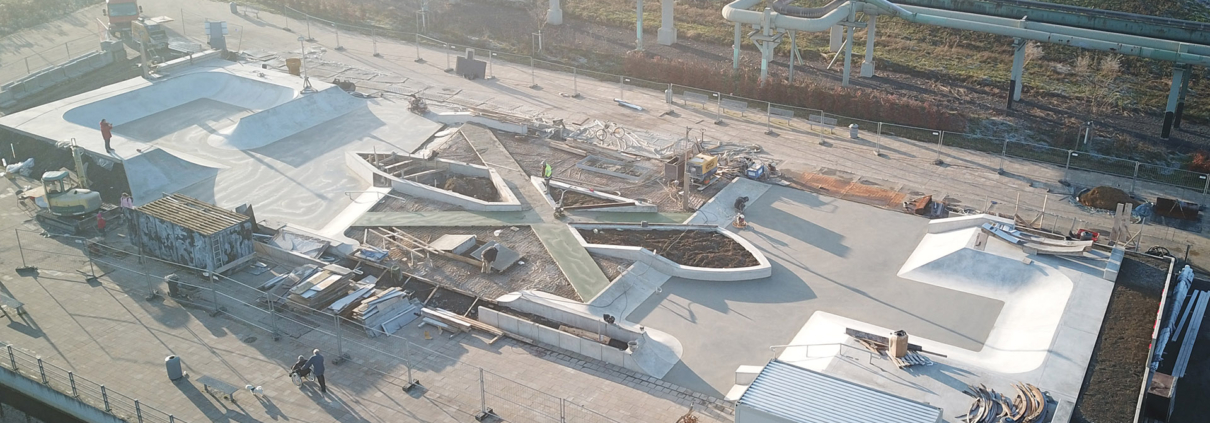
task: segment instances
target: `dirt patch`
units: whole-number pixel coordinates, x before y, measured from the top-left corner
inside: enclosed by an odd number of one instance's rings
[[[556,188],[550,189],[551,197],[557,202],[561,202],[562,207],[585,206],[592,205],[611,204],[615,202],[606,199],[600,198],[585,194],[572,190],[567,190]]]
[[[1138,202],[1133,199],[1130,195],[1119,189],[1107,186],[1100,186],[1092,189],[1079,195],[1078,199],[1080,203],[1087,206],[1111,211],[1116,210],[1117,204],[1124,203],[1132,204],[1137,206]]]
[[[589,243],[596,244],[638,246],[648,249],[674,262],[682,265],[709,268],[739,268],[759,265],[759,261],[739,243],[730,238],[715,231],[696,230],[600,230],[580,229],[580,234]]]
[[[612,281],[618,277],[634,263],[633,261],[598,255],[591,255],[594,261],[601,269],[606,276],[606,278]]]
[[[1159,279],[1161,284],[1167,273],[1167,269],[1155,267],[1156,263],[1148,263],[1128,257],[1123,262],[1117,283],[1112,294],[1078,402],[1073,422],[1087,423],[1132,422],[1148,357],[1149,345],[1159,303],[1161,289],[1155,288],[1154,280]]]
[[[485,201],[492,202],[500,201],[500,195],[490,178],[482,177],[457,176],[446,179],[443,185],[443,189]]]

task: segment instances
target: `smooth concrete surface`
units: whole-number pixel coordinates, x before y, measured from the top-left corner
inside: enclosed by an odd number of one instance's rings
[[[787,344],[816,311],[825,311],[890,327],[971,350],[979,350],[992,329],[1004,302],[900,278],[896,275],[925,233],[928,220],[774,185],[747,207],[748,228],[738,233],[763,252],[772,264],[772,277],[739,283],[691,281],[672,277],[658,292],[627,316],[628,320],[669,333],[684,345],[683,361],[671,370],[664,380],[720,397],[732,387],[736,367],[764,363],[774,356],[769,346]]]
[[[456,227],[497,226],[530,225],[543,222],[533,211],[422,211],[420,212],[367,212],[350,226],[359,227],[435,227],[441,226]]]
[[[154,158],[127,169],[129,181],[142,181],[132,194],[138,204],[156,199],[168,188],[228,208],[252,202],[259,219],[321,227],[353,203],[353,198],[369,185],[350,173],[344,164],[346,151],[416,151],[441,125],[408,112],[406,99],[383,98],[359,99],[340,93],[322,94],[339,100],[332,110],[353,108],[336,118],[322,112],[309,119],[306,113],[314,108],[305,107],[288,117],[257,113],[291,104],[301,95],[324,101],[315,94],[297,94],[302,85],[298,77],[237,63],[210,61],[153,82],[136,78],[0,118],[0,124],[48,140],[73,139],[92,154],[120,161],[130,160],[157,146],[162,152]],[[114,124],[113,153],[106,153],[97,126],[102,117]],[[242,134],[235,128],[250,119],[254,129],[227,144],[209,144],[215,134]],[[313,80],[315,88],[322,91],[334,86]],[[206,167],[224,167],[211,179]],[[308,128],[295,126],[299,120],[314,124]],[[291,134],[265,145],[259,144],[287,133]],[[162,157],[164,151],[177,158]]]
[[[593,259],[581,245],[576,236],[566,224],[558,223],[545,223],[531,226],[535,233],[580,297],[586,301],[593,298],[608,286],[610,282]]]
[[[748,197],[747,207],[751,207],[762,195],[770,189],[772,185],[736,176],[727,186],[699,208],[685,223],[690,224],[705,224],[716,225],[725,229],[733,223],[738,212],[734,206],[736,200],[741,197]]]

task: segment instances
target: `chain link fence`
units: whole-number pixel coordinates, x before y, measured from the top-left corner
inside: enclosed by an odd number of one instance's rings
[[[309,347],[328,352],[333,364],[350,365],[395,386],[406,388],[415,380],[439,380],[441,385],[425,386],[426,397],[472,415],[488,414],[511,422],[619,422],[585,406],[409,340],[398,333],[371,338],[360,322],[323,310],[316,310],[299,305],[260,289],[259,283],[273,277],[273,272],[267,272],[251,283],[142,255],[131,245],[120,248],[82,237],[40,234],[16,229],[15,236],[22,258],[22,267],[35,266],[42,276],[84,280],[98,285],[104,277],[135,298],[168,298],[179,305],[230,319],[276,338],[288,337],[305,341]],[[140,412],[144,422],[168,422],[168,415],[126,396],[107,391],[106,401],[88,403],[134,422]],[[392,361],[402,368],[391,369],[360,361],[361,356]],[[70,386],[70,377],[52,374],[46,383],[54,387]],[[19,369],[39,369],[33,358],[16,355]],[[82,398],[92,398],[100,385],[84,386],[76,376],[76,389],[85,391]]]

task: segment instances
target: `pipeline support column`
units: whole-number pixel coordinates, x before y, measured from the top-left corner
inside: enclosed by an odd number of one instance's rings
[[[734,25],[733,57],[733,70],[738,70],[740,57],[741,35],[741,25],[738,21]]]
[[[1188,64],[1185,64],[1185,76],[1181,85],[1179,96],[1175,113],[1173,126],[1176,128],[1180,128],[1185,104],[1185,101],[1188,90],[1189,83],[1192,78],[1192,65]]]
[[[1162,139],[1167,139],[1171,136],[1171,131],[1174,121],[1181,88],[1185,81],[1187,73],[1184,65],[1176,63],[1173,67],[1173,77],[1167,104],[1165,109],[1163,125],[1161,135]]]
[[[1013,44],[1014,54],[1010,80],[1008,107],[1011,110],[1013,101],[1020,101],[1021,95],[1023,72],[1025,54],[1025,49],[1026,41],[1020,38],[1015,38]]]
[[[562,25],[563,12],[561,9],[560,0],[549,0],[549,7],[546,18],[546,23],[552,25]]]
[[[636,51],[644,51],[643,32],[643,13],[644,7],[643,0],[637,0],[637,9],[636,32]]]
[[[866,49],[863,63],[860,70],[860,76],[866,78],[871,78],[874,76],[875,66],[873,57],[875,36],[876,28],[875,29],[877,15],[870,15],[868,20]]]
[[[661,26],[658,31],[657,38],[658,43],[664,45],[671,45],[677,43],[677,32],[674,26],[674,0],[661,0]]]

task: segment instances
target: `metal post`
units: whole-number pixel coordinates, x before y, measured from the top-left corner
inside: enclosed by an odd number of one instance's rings
[[[67,58],[70,59],[71,57],[69,43],[64,43],[65,49],[67,54]]]
[[[933,134],[938,136],[937,159],[936,157],[934,164],[936,165],[940,165],[944,164],[941,158],[942,154],[943,140],[945,131],[933,132]]]
[[[69,382],[71,389],[71,395],[74,397],[79,397],[78,392],[74,378],[74,374],[72,371],[68,371]]]
[[[577,97],[579,96],[578,89],[578,68],[573,68],[573,96]]]
[[[111,412],[112,410],[109,403],[108,398],[107,389],[104,384],[100,385],[100,389],[104,406],[105,412]]]
[[[415,37],[416,56],[415,63],[424,63],[424,61],[421,57],[420,52],[420,34],[416,32]],[[489,69],[490,67],[490,61],[489,62]],[[490,55],[488,59],[490,60]]]
[[[377,47],[376,38],[374,29],[371,29],[371,38],[373,45],[373,56],[376,57],[382,57],[382,55],[378,52]]]
[[[682,163],[684,171],[682,185],[683,189],[682,206],[683,210],[689,210],[689,204],[690,190],[692,187],[689,162],[690,158],[690,150],[687,146],[684,154]]]
[[[185,19],[185,13],[182,7],[181,12],[182,36],[187,38],[186,27],[187,27]]]
[[[1132,183],[1130,193],[1134,193],[1135,186],[1137,182],[1139,169],[1140,165],[1140,162],[1136,161],[1134,168],[1134,173],[1132,179]]]
[[[310,28],[310,16],[308,15],[304,15],[306,19],[307,39],[305,40],[309,41],[313,41],[315,40],[311,37]]]
[[[444,44],[447,62],[446,71],[450,71],[452,69],[451,65],[450,54],[450,50],[455,47],[453,46],[448,44]]]
[[[49,384],[44,367],[43,361],[41,357],[36,357],[37,362],[38,364],[39,372],[41,379],[42,384]]]
[[[407,375],[408,383],[411,384],[415,382],[412,375],[412,370],[413,366],[411,353],[410,342],[405,339],[405,362],[407,366]]]
[[[26,69],[27,67],[27,75],[32,73],[32,71],[30,69],[29,61],[29,57],[28,56],[24,58]]]
[[[1210,177],[1208,177],[1207,179],[1206,177],[1206,182],[1205,186],[1203,190],[1203,195],[1206,195],[1210,189]]]
[[[220,309],[218,299],[217,288],[215,284],[215,281],[211,273],[211,282],[212,296],[214,303],[214,309],[213,316],[217,316],[220,312]]]
[[[531,68],[531,88],[534,89],[538,88],[538,85],[536,84],[535,67],[535,61],[534,57],[530,56]]]
[[[624,101],[624,78],[623,76],[619,76],[619,99],[623,99]]]
[[[1076,155],[1073,151],[1069,150],[1068,149],[1068,153],[1065,168],[1064,176],[1064,180],[1068,180],[1069,176],[1068,177],[1070,167],[1071,159],[1072,157]]]
[[[333,26],[335,31],[336,43],[337,44],[335,48],[336,50],[341,51],[339,50],[344,50],[343,46],[341,46],[339,36],[339,26],[337,23],[333,22]]]
[[[1020,192],[1018,191],[1015,202],[1014,208],[1014,212],[1013,214],[1015,219],[1017,214],[1018,214],[1020,199]]]
[[[488,63],[487,74],[488,72],[488,79],[493,79],[494,77],[493,73],[492,72],[494,59],[493,59],[496,54],[497,53],[489,51],[488,54],[489,58]]]
[[[481,412],[483,416],[487,414],[485,386],[484,371],[481,367],[479,370],[479,377],[481,392]]]
[[[292,32],[289,27],[289,17],[287,11],[288,7],[283,2],[282,9],[282,15],[285,21],[284,30],[288,32]]]
[[[96,280],[97,278],[95,272],[95,268],[91,254],[91,249],[87,247],[86,243],[85,248],[90,267],[90,276],[91,274],[90,280]]]
[[[560,397],[560,423],[566,423],[566,402],[565,398]]]
[[[343,355],[343,337],[341,332],[340,323],[340,318],[339,314],[334,314],[335,326],[335,330],[337,337],[337,353],[335,361],[339,361]]]
[[[6,345],[6,347],[10,361],[12,370],[18,371],[18,368],[13,349],[11,345]]]
[[[771,102],[767,102],[766,125],[766,130],[765,135],[773,135],[773,131],[771,129]]]
[[[1006,138],[1004,141],[1002,148],[1002,153],[998,171],[1000,173],[1004,173],[1004,163],[1006,156],[1007,147],[1009,140]]]
[[[175,419],[174,415],[169,414],[171,415],[167,416],[169,417],[169,423],[175,423]]]
[[[18,247],[22,262],[22,269],[30,269],[26,262],[25,259],[22,246],[20,241],[19,230],[14,229],[15,237]],[[11,353],[11,346],[10,351]]]
[[[796,31],[792,30],[788,32],[790,32],[791,45],[790,58],[789,71],[788,82],[793,83],[795,62],[795,58],[797,54],[796,37]]]
[[[141,412],[141,407],[139,399],[135,399],[134,402],[136,412],[136,416],[139,423],[143,423],[143,418]]]
[[[715,93],[715,96],[719,99],[717,100],[716,115],[715,124],[718,125],[722,123],[721,116],[721,93]]]
[[[275,304],[276,298],[272,298],[269,302],[271,318],[271,322],[273,333],[274,340],[278,340],[280,336],[280,332],[278,327],[277,316],[275,308]]]

